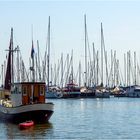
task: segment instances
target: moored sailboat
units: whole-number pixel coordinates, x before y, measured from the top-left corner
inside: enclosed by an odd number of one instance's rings
[[[62,98],[63,95],[60,88],[56,86],[49,86],[49,89],[45,88],[47,89],[46,92],[46,98],[57,99],[58,98]]]
[[[61,98],[62,97],[62,93],[61,93],[59,88],[55,86],[50,85],[50,42],[51,44],[50,39],[50,16],[49,16],[48,31],[48,41],[47,39],[48,45],[48,50],[45,52],[48,52],[47,57],[47,84],[45,96],[47,98]]]

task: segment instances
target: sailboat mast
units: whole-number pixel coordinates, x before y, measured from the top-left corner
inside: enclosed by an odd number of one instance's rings
[[[101,84],[103,84],[103,39],[102,41],[103,37],[103,33],[102,22],[101,24]]]
[[[4,89],[11,90],[11,88],[13,85],[14,81],[14,77],[13,64],[13,28],[11,28],[11,33],[10,40],[9,51],[8,49],[9,52],[7,62],[7,67],[6,72],[4,85]]]
[[[40,52],[39,45],[39,41],[37,39],[37,43],[38,55],[38,67],[39,77],[39,81],[41,81],[41,76],[40,63]]]
[[[35,74],[34,61],[34,49],[33,36],[33,24],[32,27],[32,43],[31,56],[31,61],[32,63],[31,68],[32,74],[31,72],[32,76],[31,78],[33,83],[35,80]],[[31,64],[31,63],[30,62],[30,64]]]
[[[73,83],[73,51],[72,49],[71,60],[71,79],[72,81],[71,82]]]
[[[14,81],[14,75],[13,62],[14,58],[13,57],[13,28],[11,28],[11,50],[8,51],[11,51],[11,61],[12,59],[11,66],[11,82],[13,85]]]
[[[93,45],[93,69],[92,74],[93,72],[92,77],[93,81],[92,82],[93,86],[95,86],[96,81],[95,77],[96,79],[95,74],[96,76],[95,71],[95,51],[94,42]]]
[[[136,52],[134,52],[134,85],[136,85]]]
[[[108,71],[108,66],[107,68],[108,64],[107,61],[108,63],[107,58],[107,51],[105,51],[105,56],[106,60],[105,58],[106,62],[106,86],[110,85],[109,84]]]
[[[97,77],[96,75],[97,80],[96,81],[96,85],[98,85],[99,81],[98,77],[99,73],[99,53],[97,49],[97,58],[96,69]]]
[[[19,66],[20,68],[19,59],[19,46],[17,46],[17,82],[20,82],[20,69]]]
[[[114,76],[113,85],[115,88],[116,82],[116,49],[114,52]]]
[[[81,87],[81,60],[79,63],[79,87]]]
[[[51,69],[50,67],[51,72],[50,73],[51,76],[50,80],[51,78],[50,83],[52,87],[53,82],[52,78],[53,80],[53,68],[51,63]]]
[[[84,85],[87,86],[86,83],[87,85],[87,30],[86,19],[86,15],[84,15],[85,25],[85,81]]]
[[[69,68],[69,62],[70,64],[69,59],[69,54],[67,54],[66,62],[67,64],[67,69],[66,76],[66,80],[65,87],[67,85],[68,81]]]
[[[2,66],[2,77],[1,75],[2,79],[2,88],[4,84],[3,81],[4,71],[3,67],[4,67],[3,63],[1,66]]]
[[[126,55],[124,53],[124,86],[128,85],[126,83]]]
[[[111,87],[113,87],[113,82],[114,84],[113,77],[113,65],[114,61],[113,52],[111,49]]]
[[[131,53],[129,49],[128,54],[128,85],[130,86],[131,81],[130,77],[130,73],[131,61],[130,63]]]
[[[34,52],[33,53],[31,59],[32,57],[32,82],[36,81],[35,80],[35,76],[34,63]],[[32,41],[32,49],[33,49],[34,49],[33,40]],[[33,51],[35,50],[32,50]]]
[[[56,62],[54,65],[54,85],[56,85],[56,79],[57,75],[56,66]]]
[[[38,78],[38,64],[37,57],[37,53],[35,56],[36,65],[34,66],[36,66],[35,69],[36,67],[35,74],[35,78],[37,82]]]
[[[49,89],[49,73],[50,59],[50,15],[49,17],[48,30],[48,49],[47,62],[48,60],[47,67],[47,79],[48,77],[47,84]]]
[[[63,88],[63,70],[64,72],[63,67],[63,52],[61,55],[61,88]]]

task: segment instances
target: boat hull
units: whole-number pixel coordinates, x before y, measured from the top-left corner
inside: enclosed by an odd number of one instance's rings
[[[91,91],[87,91],[89,92],[81,92],[81,93],[80,97],[83,98],[95,98],[95,92]]]
[[[33,104],[21,106],[15,107],[8,107],[0,106],[0,119],[3,121],[8,121],[16,123],[25,122],[23,121],[31,120],[35,122],[36,123],[43,123],[48,122],[48,121],[53,113],[53,106],[55,106],[51,103],[47,103],[43,104]]]
[[[95,92],[95,97],[98,98],[110,98],[110,92]]]
[[[80,92],[76,92],[73,91],[69,92],[63,92],[63,94],[62,98],[80,98],[81,93]]]
[[[49,99],[56,99],[59,98],[57,99],[62,98],[63,94],[59,92],[46,92],[46,98]]]

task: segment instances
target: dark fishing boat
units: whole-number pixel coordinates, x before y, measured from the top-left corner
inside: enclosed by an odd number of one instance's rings
[[[80,87],[77,87],[79,86],[72,82],[68,84],[67,85],[67,86],[62,89],[62,90],[63,95],[62,98],[73,98],[80,97],[81,93],[80,91]]]
[[[54,105],[53,103],[46,103],[45,100],[46,83],[44,82],[35,82],[34,73],[34,52],[33,43],[32,46],[31,56],[32,60],[32,70],[33,80],[30,82],[19,82],[15,83],[14,81],[13,64],[13,51],[14,53],[13,46],[13,29],[11,29],[11,36],[9,50],[8,60],[7,65],[7,69],[6,73],[4,89],[0,91],[0,98],[1,96],[0,103],[0,118],[1,120],[10,121],[17,123],[24,122],[27,120],[32,120],[36,123],[40,123],[47,122],[50,118],[53,113],[53,109]]]

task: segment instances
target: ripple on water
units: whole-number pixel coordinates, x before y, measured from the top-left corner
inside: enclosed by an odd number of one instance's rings
[[[140,132],[139,134],[140,126],[140,98],[111,98],[109,99],[69,99],[49,100],[55,104],[54,113],[49,122],[45,124],[39,124],[29,129],[25,130],[20,130],[17,125],[8,123],[1,122],[0,125],[1,129],[0,138],[7,139],[64,139],[135,139],[140,139]]]

